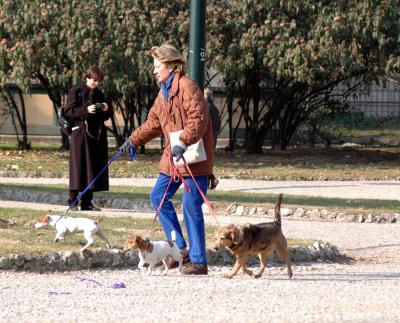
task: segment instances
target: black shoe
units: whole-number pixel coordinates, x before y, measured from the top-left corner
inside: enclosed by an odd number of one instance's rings
[[[101,211],[101,209],[93,205],[90,205],[86,206],[81,206],[81,211]]]
[[[78,206],[75,205],[71,207],[67,210],[72,211],[78,211]]]

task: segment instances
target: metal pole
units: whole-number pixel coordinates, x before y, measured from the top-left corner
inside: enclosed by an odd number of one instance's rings
[[[205,53],[205,30],[206,8],[206,0],[191,0],[190,9],[190,28],[189,51],[189,77],[193,79],[198,85],[202,90],[204,86]]]

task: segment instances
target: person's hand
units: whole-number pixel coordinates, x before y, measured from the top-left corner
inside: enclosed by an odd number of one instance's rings
[[[127,153],[128,155],[130,147],[133,147],[132,143],[130,139],[130,137],[127,137],[125,141],[118,149],[120,151],[124,153]]]
[[[88,112],[92,114],[95,114],[96,112],[96,105],[94,104],[90,105],[87,107]]]
[[[172,147],[172,156],[174,156],[175,157],[177,162],[182,158],[184,153],[186,152],[187,148],[187,147],[184,143],[180,142],[179,143],[179,144]]]

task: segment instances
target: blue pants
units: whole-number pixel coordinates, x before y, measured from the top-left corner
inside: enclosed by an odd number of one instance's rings
[[[205,228],[202,208],[203,200],[197,188],[195,183],[191,177],[184,177],[190,189],[189,193],[183,187],[182,207],[183,209],[184,221],[187,231],[190,249],[189,254],[190,261],[195,264],[207,265],[205,242]],[[176,233],[176,242],[179,248],[183,249],[187,246],[173,205],[171,199],[182,183],[180,180],[178,182],[172,181],[158,216],[161,224],[168,240],[171,240],[171,233],[174,229]],[[160,173],[150,196],[153,207],[157,210],[169,183],[170,177]],[[194,178],[205,195],[208,187],[208,176],[198,176]]]

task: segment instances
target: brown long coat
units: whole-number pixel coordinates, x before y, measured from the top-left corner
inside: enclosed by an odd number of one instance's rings
[[[64,108],[66,115],[74,120],[74,124],[77,129],[73,130],[70,139],[69,172],[69,186],[70,190],[78,190],[82,191],[100,172],[108,162],[108,149],[106,129],[103,122],[110,117],[111,113],[110,109],[106,112],[101,112],[94,114],[89,114],[87,110],[87,106],[92,104],[105,102],[104,94],[98,89],[91,90],[84,83],[79,86],[73,87],[68,94],[67,102]],[[106,169],[93,185],[93,191],[103,191],[109,189],[109,184],[108,169]]]
[[[150,110],[146,121],[131,134],[131,140],[135,148],[163,134],[166,140],[165,147],[159,166],[160,172],[170,176],[169,158],[171,151],[169,133],[184,129],[179,139],[187,145],[194,144],[203,137],[207,160],[190,165],[190,168],[194,176],[203,176],[212,174],[213,161],[214,157],[214,143],[211,119],[206,102],[200,89],[193,80],[186,76],[176,73],[172,83],[168,102],[165,102],[161,89],[158,95],[153,106]],[[185,176],[189,176],[187,170],[182,165],[178,170]]]

